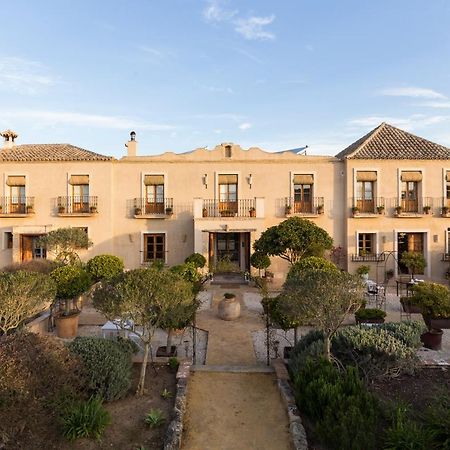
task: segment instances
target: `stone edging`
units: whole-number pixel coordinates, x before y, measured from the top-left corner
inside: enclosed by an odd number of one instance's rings
[[[289,420],[289,428],[294,449],[297,450],[307,450],[308,448],[306,433],[302,423],[301,419],[290,384],[289,383],[290,377],[283,360],[280,358],[272,360],[272,366],[274,367],[277,378],[277,383],[280,394],[286,407]]]
[[[176,376],[177,381],[176,392],[174,407],[174,417],[168,427],[164,440],[164,450],[177,450],[181,448],[181,443],[183,427],[183,420],[186,407],[187,384],[190,373],[191,362],[187,360],[181,360]]]

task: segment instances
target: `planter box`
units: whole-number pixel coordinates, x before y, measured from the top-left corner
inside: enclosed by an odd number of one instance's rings
[[[376,319],[359,319],[361,320],[356,319],[356,323],[359,324],[381,324],[385,322],[385,319],[383,318],[380,318]]]

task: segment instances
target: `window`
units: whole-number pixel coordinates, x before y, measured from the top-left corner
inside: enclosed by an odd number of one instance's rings
[[[358,256],[365,256],[374,255],[375,253],[375,233],[359,233],[358,236]]]
[[[293,181],[294,185],[294,213],[312,213],[312,192],[314,180],[313,175],[294,175]]]
[[[374,212],[374,204],[373,197],[374,183],[371,181],[358,181],[357,184],[357,206],[361,212],[372,213]]]
[[[446,199],[445,206],[449,207],[450,205],[450,179],[448,178],[447,177],[446,184]]]
[[[404,171],[401,175],[401,206],[403,212],[413,212],[415,213],[419,211],[419,186],[422,179],[422,173],[419,171]]]
[[[11,232],[5,232],[4,234],[5,238],[4,243],[5,241],[4,248],[8,249],[12,249],[13,247],[13,233]]]
[[[9,203],[8,207],[10,213],[20,213],[22,214],[26,212],[25,184],[25,176],[7,176],[7,184],[9,187]]]
[[[232,149],[231,145],[226,145],[225,148],[225,157],[227,158],[231,158],[232,154]]]
[[[143,257],[143,261],[146,262],[165,261],[165,234],[144,234],[144,242]]]
[[[164,175],[145,175],[144,179],[145,191],[145,214],[160,214],[164,213]]]
[[[219,175],[219,211],[228,211],[232,212],[237,213],[238,175],[234,174],[227,175]]]
[[[70,194],[71,200],[71,208],[69,207],[69,212],[82,213],[90,213],[89,205],[89,175],[71,175],[69,182],[71,186],[71,190]]]

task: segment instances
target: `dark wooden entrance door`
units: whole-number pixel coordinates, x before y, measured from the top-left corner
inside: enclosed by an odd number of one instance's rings
[[[397,240],[398,248],[398,260],[399,272],[403,274],[407,274],[408,270],[405,265],[401,263],[401,257],[404,252],[418,252],[423,254],[424,250],[424,233],[409,233],[399,232]]]
[[[46,258],[46,249],[40,246],[38,242],[40,235],[21,235],[20,239],[21,251],[21,261],[29,261],[35,259]]]

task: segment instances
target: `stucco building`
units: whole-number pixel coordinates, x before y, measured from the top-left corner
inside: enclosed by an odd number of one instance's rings
[[[212,267],[224,258],[239,266],[242,271],[250,270],[249,260],[253,243],[266,228],[279,223],[288,216],[300,216],[312,220],[332,236],[343,266],[352,272],[361,264],[371,265],[371,278],[383,279],[386,269],[403,270],[396,262],[405,250],[422,251],[427,261],[426,276],[441,280],[448,266],[450,219],[450,149],[384,123],[335,156],[312,156],[292,151],[273,153],[256,148],[242,149],[239,145],[224,143],[211,150],[201,148],[182,154],[166,153],[156,156],[139,156],[134,132],[127,144],[127,154],[119,160],[67,144],[17,145],[15,132],[3,132],[5,142],[0,154],[0,181],[3,190],[0,205],[0,266],[29,259],[45,257],[45,249],[39,248],[36,238],[52,229],[69,226],[85,228],[94,244],[89,250],[80,252],[83,259],[104,253],[116,254],[124,259],[127,269],[160,259],[171,265],[180,263],[194,251],[204,254]],[[271,268],[276,277],[283,277],[286,270],[285,262],[274,257]]]

